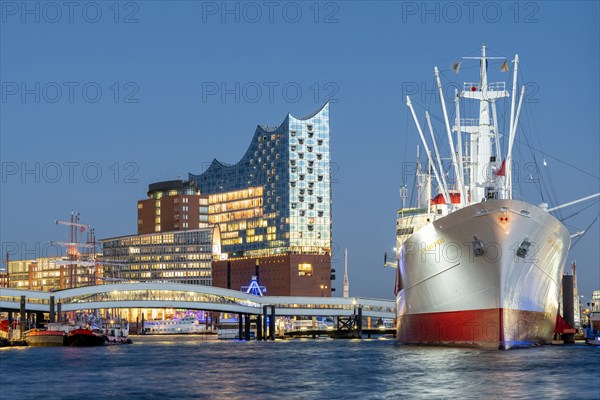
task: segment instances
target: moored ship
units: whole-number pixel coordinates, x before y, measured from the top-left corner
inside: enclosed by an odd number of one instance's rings
[[[202,333],[206,332],[206,326],[201,324],[198,319],[191,315],[189,315],[179,319],[165,320],[155,320],[145,321],[143,326],[145,334],[187,334]]]
[[[78,328],[70,331],[66,334],[64,342],[64,346],[82,346],[80,347],[99,346],[104,345],[108,340],[106,336],[99,332],[94,332],[93,330],[85,328]]]
[[[563,224],[550,213],[553,209],[544,204],[538,206],[513,198],[511,165],[512,151],[525,89],[521,89],[519,101],[516,108],[518,55],[514,58],[512,98],[506,155],[503,162],[495,100],[510,97],[503,82],[488,82],[488,61],[499,57],[487,57],[485,44],[479,57],[464,57],[479,60],[480,66],[479,82],[465,83],[462,92],[455,91],[455,125],[450,127],[438,69],[434,69],[451,155],[451,169],[455,182],[451,186],[439,153],[429,113],[425,114],[431,139],[426,140],[409,97],[407,101],[427,157],[427,168],[417,167],[418,207],[399,209],[396,224],[397,279],[395,288],[397,305],[397,337],[399,342],[408,344],[453,345],[499,349],[537,345],[551,342],[557,314],[561,278],[572,237]],[[478,119],[461,119],[461,99],[478,102]],[[439,193],[432,197],[431,188],[432,174],[438,185]],[[433,154],[428,148],[430,140],[435,145]],[[500,69],[509,71],[506,59]],[[456,63],[453,68],[457,73],[461,63]],[[463,149],[463,135],[467,135]]]
[[[28,346],[63,346],[65,337],[65,332],[58,330],[31,329],[25,333],[25,339]]]

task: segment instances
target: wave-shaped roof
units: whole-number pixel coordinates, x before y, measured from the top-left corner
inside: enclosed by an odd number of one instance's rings
[[[188,175],[190,180],[198,178],[205,174],[210,174],[216,172],[215,169],[234,169],[247,160],[251,155],[253,144],[257,142],[257,138],[261,135],[266,134],[271,134],[280,130],[280,128],[285,127],[289,124],[289,118],[291,117],[295,119],[305,121],[313,118],[322,112],[330,103],[326,103],[307,116],[302,118],[297,118],[289,113],[287,115],[280,125],[257,125],[254,135],[246,151],[240,160],[233,164],[225,163],[214,158],[208,168],[202,173],[198,175],[190,173]]]

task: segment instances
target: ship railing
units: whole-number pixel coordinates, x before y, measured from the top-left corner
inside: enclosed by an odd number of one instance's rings
[[[461,118],[460,121],[460,123],[462,127],[473,126],[479,126],[479,119],[477,118]]]
[[[477,91],[481,91],[484,87],[477,82],[465,82],[462,89],[466,92]],[[505,82],[488,82],[487,87],[487,91],[505,91],[506,86]]]

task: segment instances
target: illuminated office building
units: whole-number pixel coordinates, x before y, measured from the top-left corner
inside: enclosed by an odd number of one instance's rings
[[[111,280],[141,282],[173,282],[190,284],[211,285],[212,229],[208,228],[166,232],[101,239],[103,256],[105,263],[105,276]]]
[[[288,295],[331,296],[331,290],[331,181],[329,105],[325,104],[321,109],[304,118],[296,118],[289,114],[279,126],[258,126],[245,154],[238,163],[230,165],[214,160],[204,172],[198,175],[189,174],[189,182],[195,182],[203,195],[208,195],[209,222],[217,226],[220,233],[221,253],[213,263],[213,285],[239,290],[241,286],[248,285],[253,275],[258,275],[260,284],[266,286],[268,295]]]
[[[48,257],[44,257],[28,260],[14,260],[8,261],[8,272],[5,278],[7,287],[21,289],[45,291],[60,290],[75,287],[102,284],[103,274],[103,266],[101,262],[102,258],[100,254],[87,254],[81,265],[64,265],[69,261],[68,257],[60,256]],[[99,263],[91,267],[83,264],[94,259]]]

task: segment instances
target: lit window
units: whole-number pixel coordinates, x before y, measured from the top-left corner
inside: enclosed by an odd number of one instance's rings
[[[143,208],[143,204],[142,203],[138,203],[138,209],[142,209]]]
[[[298,276],[305,276],[309,277],[312,276],[313,272],[313,269],[312,264],[307,263],[303,263],[298,265]]]

